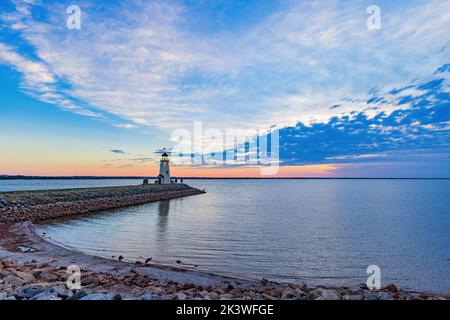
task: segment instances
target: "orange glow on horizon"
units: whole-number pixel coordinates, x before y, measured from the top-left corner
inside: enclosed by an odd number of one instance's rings
[[[250,167],[228,168],[178,168],[176,167],[172,169],[173,175],[176,176],[199,177],[212,178],[216,177],[219,178],[244,178],[246,177],[255,178],[287,177],[313,177],[332,176],[338,166],[331,164],[322,164],[320,165],[288,166],[280,166],[277,173],[274,175],[261,175],[261,167]]]
[[[81,163],[77,165],[66,163],[42,164],[34,163],[34,165],[27,164],[22,166],[23,170],[17,170],[18,165],[2,165],[0,174],[35,176],[151,176],[157,176],[159,169],[158,165],[153,164],[125,167],[94,166],[86,163]],[[261,167],[212,168],[204,167],[171,167],[171,175],[175,177],[236,178],[243,178],[247,177],[251,178],[292,177],[332,177],[338,168],[338,165],[332,164],[321,164],[317,165],[289,166],[280,166],[276,175],[261,175]]]

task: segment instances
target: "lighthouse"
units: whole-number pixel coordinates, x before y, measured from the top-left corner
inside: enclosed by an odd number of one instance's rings
[[[160,170],[158,178],[158,183],[161,184],[170,184],[171,182],[170,174],[169,161],[169,157],[167,153],[163,153],[161,157],[160,164]]]

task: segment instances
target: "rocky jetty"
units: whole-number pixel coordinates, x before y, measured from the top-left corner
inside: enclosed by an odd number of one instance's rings
[[[56,190],[22,191],[6,192],[0,193],[0,223],[14,223],[26,221],[40,221],[55,218],[71,216],[75,215],[143,204],[151,202],[171,199],[204,193],[205,192],[184,184],[172,184],[170,185],[148,185],[74,189]]]

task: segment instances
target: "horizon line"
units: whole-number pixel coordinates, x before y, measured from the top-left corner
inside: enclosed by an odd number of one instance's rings
[[[450,177],[344,177],[346,176],[338,177],[188,177],[181,177],[175,176],[174,179],[187,179],[194,180],[198,179],[213,180],[257,180],[255,179],[264,180],[283,180],[320,179],[324,180],[341,179],[356,180],[369,179],[378,180],[376,179],[407,180],[449,180]],[[0,175],[0,180],[59,180],[70,179],[74,180],[91,179],[93,180],[98,179],[133,179],[158,178],[155,176],[39,176],[17,175]]]

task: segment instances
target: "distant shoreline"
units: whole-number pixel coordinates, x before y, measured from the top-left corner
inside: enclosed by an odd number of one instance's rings
[[[177,177],[175,178],[189,180],[450,180],[450,177],[446,178],[438,177],[417,178],[413,177]],[[123,180],[130,179],[156,179],[156,177],[148,176],[36,176],[6,175],[0,175],[0,180],[108,180],[119,179]]]

